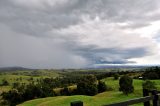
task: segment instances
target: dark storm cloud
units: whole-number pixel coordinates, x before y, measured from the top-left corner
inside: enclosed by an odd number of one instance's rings
[[[76,48],[72,51],[74,51],[78,54],[83,56],[84,57],[89,59],[92,63],[97,64],[112,64],[110,63],[115,64],[120,64],[135,63],[134,61],[129,61],[126,59],[135,58],[141,57],[145,56],[150,55],[150,52],[146,51],[149,49],[145,48],[131,48],[127,49],[111,48],[98,48],[97,46],[89,45],[91,46],[79,47],[75,46]]]

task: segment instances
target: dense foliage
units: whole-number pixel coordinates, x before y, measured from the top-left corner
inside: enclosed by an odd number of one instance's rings
[[[142,86],[144,90],[145,89],[152,90],[157,89],[155,82],[149,80],[145,80],[147,81],[143,82]]]
[[[1,95],[2,97],[8,105],[13,106],[27,100],[31,100],[31,99],[47,97],[61,95],[91,95],[89,96],[95,95],[99,92],[102,92],[106,90],[105,85],[105,83],[101,81],[98,84],[97,82],[97,78],[93,75],[86,75],[82,76],[72,77],[54,78],[48,78],[37,80],[36,84],[33,80],[31,83],[27,84],[23,83],[24,84],[17,83],[13,83],[13,89],[7,92],[3,92]],[[75,84],[77,85],[77,89],[71,90],[70,91],[68,87],[67,86]],[[62,88],[59,93],[55,93],[53,89],[55,88]]]
[[[98,81],[98,91],[99,93],[103,92],[107,90],[107,87],[105,83],[106,82]]]
[[[87,76],[86,76],[82,79],[81,80],[81,81],[77,83],[77,92],[82,95],[90,95],[90,96],[94,95],[98,93],[98,90],[96,82],[97,80],[95,76],[91,75]]]
[[[151,80],[156,79],[160,79],[160,67],[149,67],[151,68],[147,68],[145,72],[144,72],[142,76],[143,76],[143,79],[150,79]]]
[[[120,86],[119,90],[123,92],[124,94],[128,95],[128,94],[133,92],[134,90],[134,88],[132,84],[133,83],[133,79],[130,77],[126,75],[125,75],[121,77],[119,81],[119,86]]]
[[[5,103],[8,105],[14,106],[24,101],[31,100],[31,99],[47,97],[51,96],[70,95],[95,95],[98,93],[104,92],[104,91],[113,89],[100,80],[108,77],[112,77],[112,80],[116,81],[119,77],[120,76],[122,76],[119,81],[120,86],[119,90],[128,95],[130,93],[134,91],[132,78],[139,78],[139,76],[143,76],[144,79],[159,79],[160,77],[160,68],[158,67],[150,67],[152,68],[148,68],[138,71],[125,71],[121,70],[111,71],[100,71],[100,72],[95,70],[91,71],[72,71],[66,72],[65,70],[60,72],[61,74],[57,77],[51,77],[37,78],[33,77],[36,76],[36,77],[41,75],[43,71],[40,72],[36,71],[24,73],[27,75],[27,80],[29,83],[25,83],[23,76],[18,77],[14,78],[9,78],[13,81],[12,82],[5,78],[1,81],[1,85],[8,87],[8,83],[10,87],[12,84],[12,89],[7,92],[3,92],[1,95],[3,100],[5,100],[4,104]],[[151,83],[147,81],[143,83],[143,87],[146,88],[151,89],[155,88],[153,83],[151,81]],[[21,75],[25,72],[15,72],[17,73],[12,73],[15,75]],[[73,89],[69,89],[70,85],[76,87]],[[58,93],[57,91],[56,93],[55,89],[59,89]],[[48,71],[46,72],[49,74],[52,72]],[[152,86],[154,88],[148,88]],[[6,73],[2,73],[3,76],[3,74],[8,74]]]
[[[15,105],[24,101],[33,99],[38,98],[53,96],[54,94],[53,90],[49,86],[41,84],[35,84],[31,83],[27,85],[25,85],[23,84],[16,87],[16,90],[15,88],[7,92],[3,92],[1,95],[3,99],[7,101],[8,105],[12,106],[16,106]]]
[[[0,84],[0,86],[8,86],[9,84],[9,82],[5,79],[2,80],[2,84]]]
[[[117,74],[116,72],[114,75],[114,80],[118,80],[119,76],[118,72]]]

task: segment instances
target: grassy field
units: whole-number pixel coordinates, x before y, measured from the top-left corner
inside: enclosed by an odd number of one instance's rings
[[[104,79],[105,83],[109,86],[113,88],[113,90],[111,91],[107,91],[94,96],[86,96],[82,95],[70,96],[63,96],[51,97],[38,99],[27,101],[17,106],[70,106],[70,102],[76,101],[80,101],[79,100],[84,102],[84,106],[100,106],[106,104],[114,103],[116,102],[123,101],[134,98],[141,97],[142,95],[142,80],[135,80],[133,81],[134,85],[134,93],[130,94],[127,96],[118,91],[119,86],[118,81],[119,80],[113,80],[113,78],[108,78]],[[160,80],[153,80],[157,85],[157,86],[160,91]],[[136,104],[138,105],[133,105],[136,106],[141,106],[141,104]]]

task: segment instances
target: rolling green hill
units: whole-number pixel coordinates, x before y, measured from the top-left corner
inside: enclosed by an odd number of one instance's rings
[[[76,101],[80,101],[79,100],[84,102],[84,106],[100,106],[105,104],[109,104],[112,103],[126,100],[134,98],[141,97],[142,95],[142,80],[134,80],[134,86],[135,90],[134,93],[130,94],[127,96],[118,91],[118,80],[113,80],[113,78],[106,78],[104,80],[108,86],[112,87],[114,89],[111,91],[107,91],[94,96],[86,96],[82,95],[70,96],[63,96],[51,97],[38,99],[27,101],[17,106],[70,106],[70,102]],[[158,80],[154,80],[154,81],[157,85],[157,86],[160,91],[160,81]],[[140,104],[135,105],[138,106],[142,104]]]

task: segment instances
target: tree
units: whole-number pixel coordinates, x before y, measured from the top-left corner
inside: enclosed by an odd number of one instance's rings
[[[115,73],[117,74],[114,74],[114,80],[117,80],[119,78],[119,74]]]
[[[16,89],[17,88],[21,85],[20,84],[19,82],[14,82],[12,85],[12,87]]]
[[[70,94],[69,89],[66,87],[61,90],[60,91],[61,95],[65,95],[69,96]]]
[[[154,90],[152,89],[157,89],[156,84],[153,82],[149,80],[146,80],[145,83],[144,81],[142,85],[143,89]]]
[[[134,90],[134,88],[132,84],[133,83],[133,79],[126,75],[125,75],[121,77],[119,81],[119,87],[120,85],[119,91],[121,91],[125,94],[128,95],[128,94],[133,92]]]
[[[80,80],[77,84],[77,93],[83,95],[88,95],[92,96],[98,93],[98,90],[96,82],[97,81],[96,77],[92,75],[87,75],[89,76],[84,76],[83,79]]]
[[[159,77],[157,73],[155,72],[150,72],[146,71],[143,75],[144,80],[145,79],[150,79],[151,80],[155,79],[159,79]]]
[[[151,79],[149,80],[156,79],[160,79],[160,67],[148,67],[150,68],[146,68],[144,73],[142,75],[144,79]]]
[[[53,88],[52,88],[46,84],[46,85],[41,84],[37,84],[31,83],[27,85],[23,84],[17,86],[17,84],[14,85],[16,85],[14,89],[11,89],[11,90],[7,92],[3,92],[0,96],[2,96],[3,100],[7,101],[8,105],[11,106],[15,106],[15,105],[27,100],[32,100],[30,99],[45,97],[54,96]]]
[[[0,85],[4,86],[8,86],[9,84],[9,82],[5,79],[3,79],[2,82],[2,84]]]
[[[8,105],[11,106],[15,106],[17,104],[22,102],[23,101],[23,97],[22,96],[18,91],[14,90],[11,90],[7,92],[3,92],[1,95],[4,100],[7,100]]]
[[[103,92],[107,90],[107,87],[105,83],[106,82],[98,81],[98,91],[99,93]]]

